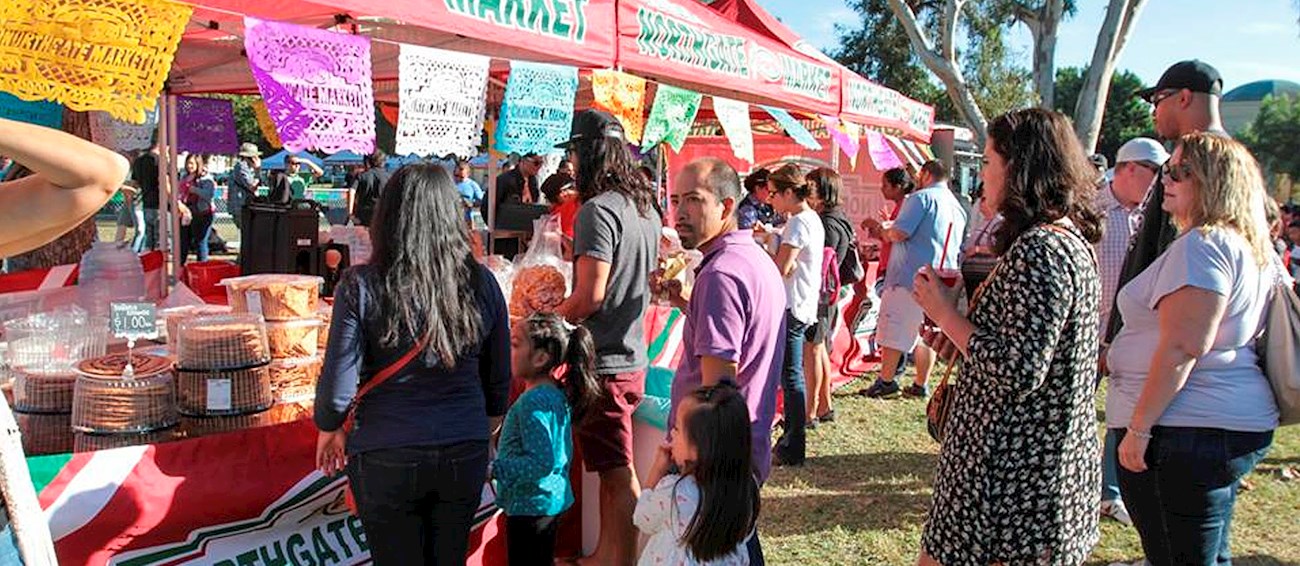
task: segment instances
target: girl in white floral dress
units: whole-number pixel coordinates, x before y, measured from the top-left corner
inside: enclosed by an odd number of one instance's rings
[[[671,441],[660,446],[636,507],[633,520],[637,527],[651,538],[637,563],[642,566],[745,566],[750,564],[746,544],[754,530],[759,508],[759,490],[752,473],[749,412],[744,398],[729,381],[717,385],[701,387],[681,401],[673,424]]]

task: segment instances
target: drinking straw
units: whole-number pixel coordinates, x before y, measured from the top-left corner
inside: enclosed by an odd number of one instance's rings
[[[941,255],[941,259],[939,265],[939,269],[943,269],[946,262],[946,255],[953,227],[951,221],[948,225]]]

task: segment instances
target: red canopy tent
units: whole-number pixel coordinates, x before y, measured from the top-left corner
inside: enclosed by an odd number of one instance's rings
[[[717,0],[708,7],[725,18],[761,35],[782,43],[792,49],[834,66],[841,78],[841,104],[838,115],[856,122],[895,131],[908,138],[928,143],[934,120],[933,107],[910,99],[898,92],[872,82],[827,57],[752,0]]]
[[[790,109],[834,115],[840,112],[840,70],[831,63],[811,57],[728,19],[692,0],[618,0],[618,66],[626,72],[707,94]]]

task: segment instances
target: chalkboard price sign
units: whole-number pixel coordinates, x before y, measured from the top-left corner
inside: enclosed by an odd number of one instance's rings
[[[110,322],[112,335],[117,338],[138,339],[144,338],[151,339],[157,337],[157,314],[155,305],[148,303],[111,303],[110,308],[111,317]]]

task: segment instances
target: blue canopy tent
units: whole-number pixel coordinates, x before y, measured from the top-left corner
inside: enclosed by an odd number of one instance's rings
[[[285,169],[285,161],[290,152],[283,150],[282,151],[262,159],[262,169],[266,170]],[[300,159],[309,160],[324,169],[324,161],[308,152],[303,151],[292,154]]]
[[[476,168],[486,168],[488,165],[488,154],[481,154],[469,160],[470,166]],[[497,162],[497,166],[500,167],[507,162],[507,158],[499,158]]]
[[[340,165],[359,164],[363,162],[363,156],[349,150],[344,150],[329,156],[324,159],[324,164],[335,165]]]

